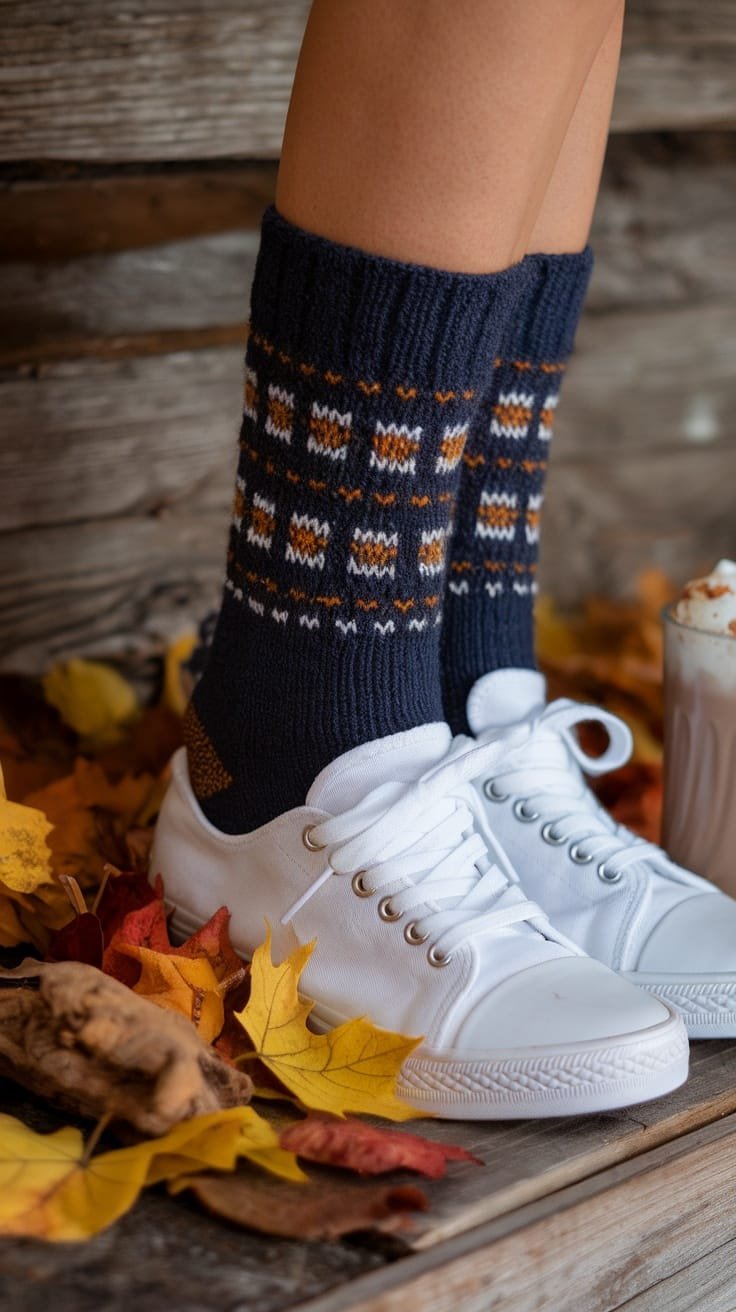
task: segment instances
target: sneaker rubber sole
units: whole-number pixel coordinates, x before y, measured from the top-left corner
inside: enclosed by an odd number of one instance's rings
[[[638,972],[621,972],[622,977],[652,993],[682,1016],[690,1039],[736,1038],[736,980],[732,974],[709,974],[694,980],[692,976]]]
[[[668,1017],[657,1025],[634,1033],[571,1044],[495,1051],[491,1058],[486,1054],[455,1056],[422,1047],[404,1063],[399,1077],[397,1093],[418,1110],[442,1119],[483,1120],[556,1117],[609,1111],[660,1097],[680,1086],[687,1079],[689,1054],[687,1033],[679,1012],[665,999]],[[173,936],[183,940],[198,929],[202,922],[178,905],[173,910],[171,925]],[[350,1018],[322,1010],[316,999],[309,1021],[317,1032],[323,1032]],[[246,960],[249,955],[235,942],[234,946]]]

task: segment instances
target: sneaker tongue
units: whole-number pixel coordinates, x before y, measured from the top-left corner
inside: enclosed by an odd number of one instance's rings
[[[448,725],[442,722],[434,722],[359,745],[338,757],[320,771],[310,787],[305,804],[334,814],[344,811],[356,804],[372,789],[385,781],[412,782],[446,755],[451,741],[451,733]]]
[[[543,709],[546,701],[546,688],[544,676],[535,670],[510,668],[497,670],[482,677],[474,684],[468,697],[466,711],[468,722],[473,733],[477,734],[490,730],[504,728],[530,717]]]

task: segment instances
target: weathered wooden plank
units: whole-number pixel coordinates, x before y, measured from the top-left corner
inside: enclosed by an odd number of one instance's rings
[[[161,651],[164,636],[195,623],[216,602],[223,569],[228,479],[204,474],[196,506],[190,495],[158,515],[129,515],[0,533],[0,666],[30,672],[45,668],[50,660],[74,654],[122,655],[136,653],[141,659]],[[628,458],[614,476],[609,465],[580,462],[553,472],[543,542],[543,586],[563,602],[571,604],[591,592],[628,593],[639,570],[656,563],[681,580],[703,570],[718,556],[733,553],[733,487],[736,480],[736,447],[725,451],[716,471],[697,452]],[[111,498],[118,481],[114,464],[105,466]],[[66,482],[73,499],[73,470]],[[218,509],[204,509],[211,497]]]
[[[589,312],[615,308],[693,303],[712,297],[736,296],[736,261],[733,256],[734,197],[736,193],[736,133],[706,133],[626,134],[610,136],[591,237],[597,260],[588,301]]]
[[[729,305],[702,307],[587,317],[581,331],[578,355],[565,388],[554,447],[553,478],[558,507],[586,518],[580,533],[585,544],[619,522],[628,533],[634,527],[669,534],[714,522],[726,488],[708,490],[712,459],[728,462],[735,437],[736,313]],[[172,497],[188,495],[219,469],[230,471],[239,414],[242,348],[234,347],[119,360],[69,360],[0,375],[3,430],[0,446],[0,475],[5,493],[0,504],[0,530],[145,511]],[[611,493],[622,490],[629,469],[642,473],[642,460],[656,476],[646,505],[634,480],[631,496],[617,502]],[[675,479],[690,465],[696,470],[699,501]],[[581,495],[606,468],[598,502],[587,507]],[[206,485],[213,505],[226,503],[226,479]],[[172,318],[177,306],[176,285],[170,290]],[[88,310],[92,328],[100,301]],[[567,472],[571,460],[583,472]]]
[[[676,308],[583,316],[573,362],[563,391],[555,440],[555,454],[558,460],[583,454],[597,458],[694,448],[702,458],[707,448],[736,436],[736,303],[713,303]]]
[[[30,673],[46,669],[53,660],[78,653],[143,660],[164,650],[166,638],[193,627],[193,622],[218,602],[225,561],[226,524],[221,512],[171,512],[157,516],[116,518],[103,521],[0,535],[0,668]]]
[[[428,1186],[433,1209],[417,1219],[415,1233],[406,1241],[416,1250],[429,1248],[475,1227],[686,1134],[736,1110],[736,1045],[727,1042],[701,1043],[693,1045],[689,1082],[668,1097],[614,1114],[549,1121],[462,1124],[430,1123],[421,1131],[429,1137],[452,1141],[468,1149],[484,1163],[484,1170],[458,1170],[450,1180]]]
[[[133,176],[121,171],[104,177],[59,176],[52,168],[45,181],[18,179],[0,182],[0,260],[67,260],[78,256],[159,246],[213,233],[256,228],[265,207],[274,199],[276,163],[239,164],[188,168],[181,166],[163,171],[148,169]]]
[[[420,1307],[427,1312],[549,1312],[572,1306],[579,1312],[613,1312],[637,1295],[736,1238],[736,1217],[732,1205],[732,1183],[736,1160],[736,1117],[731,1116],[634,1159],[395,1264],[355,1280],[350,1286],[305,1303],[301,1312],[405,1312],[406,1307]]]
[[[35,360],[79,353],[92,338],[116,339],[99,350],[118,349],[121,336],[237,325],[245,315],[258,237],[254,226],[271,195],[275,177],[272,169],[258,191],[252,183],[253,168],[60,182],[10,184],[0,191],[0,248],[7,260],[0,268],[4,314],[0,329],[0,358]],[[587,313],[613,309],[685,305],[712,298],[736,297],[736,262],[731,257],[736,169],[736,133],[632,135],[611,138],[592,238],[597,257]]]
[[[736,478],[736,444],[718,446],[718,450],[649,450],[643,435],[641,454],[617,445],[606,461],[577,459],[553,464],[544,517],[541,585],[562,602],[573,604],[592,592],[605,595],[630,595],[636,577],[643,568],[657,565],[678,582],[709,570],[716,559],[734,554],[734,485]]]
[[[730,0],[711,0],[707,3],[694,4],[689,0],[635,0],[626,6],[623,49],[613,113],[614,130],[638,130],[733,125],[735,118],[733,64],[736,47],[736,14]]]
[[[114,0],[57,0],[51,11],[45,0],[4,0],[0,57],[4,70],[0,84],[0,159],[137,160],[236,157],[269,158],[278,154],[296,57],[308,8],[306,0],[274,0],[246,5],[224,0],[213,6],[206,0],[131,0],[122,12]],[[730,0],[633,0],[629,7],[614,125],[622,129],[719,126],[736,124],[736,89],[733,74],[736,21]]]
[[[732,1312],[736,1306],[736,1241],[729,1241],[685,1268],[659,1281],[649,1289],[620,1305],[616,1312]]]
[[[91,341],[99,355],[119,352],[121,339],[131,340],[143,335],[240,326],[243,340],[258,239],[257,232],[245,230],[185,240],[170,244],[105,255],[89,255],[70,261],[0,265],[0,281],[4,313],[0,329],[0,361],[34,362],[61,357],[70,359],[85,353]]]
[[[189,497],[196,514],[226,507],[231,495],[241,403],[242,347],[118,361],[76,361],[49,366],[37,376],[12,374],[0,382],[0,408],[3,418],[0,446],[0,530],[156,513]]]

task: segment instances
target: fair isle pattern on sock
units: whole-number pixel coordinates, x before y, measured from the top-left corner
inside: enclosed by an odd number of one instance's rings
[[[325,764],[352,746],[429,721],[442,720],[439,644],[447,553],[466,443],[477,407],[480,387],[498,350],[503,325],[525,275],[522,265],[497,275],[459,275],[386,260],[335,244],[294,227],[271,209],[265,215],[253,288],[243,414],[223,599],[206,665],[184,723],[192,783],[209,820],[226,832],[244,832],[301,803],[313,778]]]
[[[530,277],[509,322],[491,380],[478,409],[462,459],[463,467],[447,573],[442,640],[442,675],[445,712],[453,730],[467,732],[465,701],[475,679],[499,667],[534,667],[533,605],[536,593],[540,527],[546,475],[558,397],[592,269],[592,252],[588,248],[577,255],[530,255],[525,261]]]

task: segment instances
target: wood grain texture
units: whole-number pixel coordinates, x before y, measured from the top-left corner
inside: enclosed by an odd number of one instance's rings
[[[729,1241],[691,1264],[659,1281],[649,1289],[620,1305],[616,1312],[733,1312],[736,1307],[736,1241]]]
[[[124,8],[108,0],[5,0],[0,31],[0,60],[4,70],[0,84],[0,159],[116,161],[232,157],[271,158],[278,155],[296,58],[308,8],[307,0],[253,0],[248,4],[221,0],[214,6],[206,0],[129,0]],[[733,78],[736,19],[730,0],[631,0],[613,126],[619,130],[730,125],[736,124],[736,85]]]
[[[3,415],[3,439],[0,445],[0,481],[6,493],[0,506],[0,534],[16,528],[105,520],[119,516],[148,516],[187,500],[195,514],[226,510],[232,491],[242,390],[242,347],[229,350],[186,352],[122,361],[75,361],[49,366],[35,377],[13,372],[0,377],[0,405]]]
[[[30,673],[44,670],[56,659],[84,653],[140,661],[163,653],[167,638],[192,629],[195,619],[218,603],[225,562],[226,524],[221,513],[177,511],[139,518],[129,517],[0,535],[0,668]]]
[[[416,1251],[427,1249],[602,1171],[689,1133],[722,1117],[736,1112],[736,1044],[724,1042],[693,1044],[689,1082],[667,1097],[618,1112],[599,1116],[523,1122],[451,1124],[430,1121],[422,1131],[427,1137],[460,1144],[484,1163],[484,1169],[454,1169],[450,1179],[427,1186],[433,1209],[416,1220],[415,1231],[406,1242]]]
[[[357,1279],[348,1287],[307,1302],[301,1312],[404,1312],[407,1307],[421,1308],[426,1312],[553,1312],[613,1312],[634,1297],[736,1238],[736,1216],[731,1205],[733,1172],[736,1167],[736,1117],[730,1116],[554,1194],[375,1273]]]
[[[257,190],[249,167],[229,170],[193,170],[185,174],[7,184],[0,194],[0,281],[6,313],[0,325],[0,360],[31,361],[84,354],[91,342],[102,353],[120,349],[120,341],[139,334],[226,329],[245,319],[258,235],[254,226],[272,191],[273,171]],[[588,316],[611,310],[687,306],[736,297],[736,261],[732,258],[733,196],[736,192],[736,134],[629,135],[611,139],[591,241],[597,256],[587,309]]]
[[[48,169],[45,180],[11,179],[0,182],[0,260],[68,260],[79,256],[160,246],[214,233],[257,228],[264,207],[274,199],[276,163],[238,163],[229,166],[179,167],[168,170],[149,168],[139,173],[114,172],[111,176],[59,176],[59,170]]]

